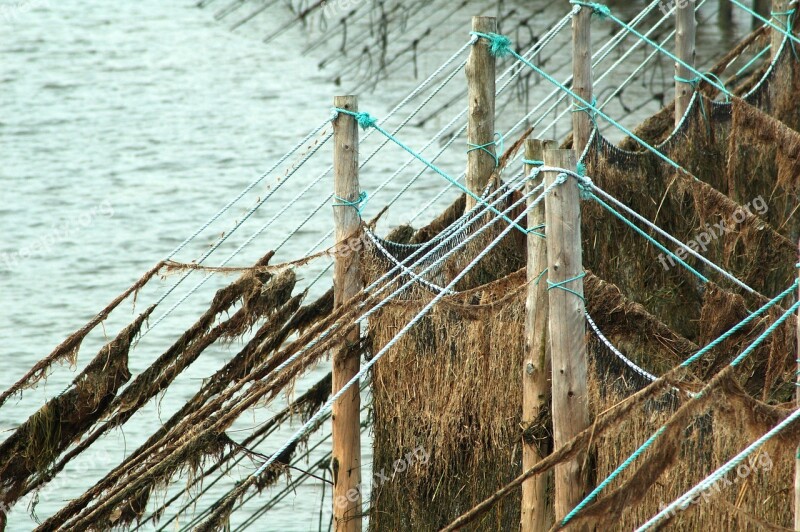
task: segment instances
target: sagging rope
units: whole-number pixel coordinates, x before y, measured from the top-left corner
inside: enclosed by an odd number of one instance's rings
[[[635,459],[651,446],[666,429],[666,425],[662,425],[658,430],[618,467],[569,513],[563,519],[560,524],[563,527],[594,499],[610,482],[631,465]],[[765,311],[774,306],[784,297],[795,290],[799,284],[796,280],[793,285],[779,296],[760,308],[758,312],[753,314],[682,363],[679,367],[686,367],[704,353],[708,351]],[[793,314],[800,306],[800,300],[787,310],[730,363],[729,367],[736,367]],[[689,401],[698,400],[709,392],[710,383],[694,396]]]
[[[390,349],[445,296],[445,291],[436,296],[413,318],[378,352],[372,357],[358,373],[335,394],[328,401],[325,406],[321,408],[320,412],[329,410],[335,402],[353,385]],[[508,224],[492,242],[488,245],[460,272],[448,284],[445,289],[450,290],[486,255],[509,233],[514,226]],[[284,444],[282,448],[253,473],[252,477],[260,474],[274,462],[274,458],[284,449],[301,438],[312,423],[313,418],[296,432],[294,436]],[[519,221],[548,194],[561,183],[554,182],[543,191],[541,195],[527,205],[523,213],[516,217],[515,222]],[[527,193],[525,199],[532,194]],[[318,413],[315,417],[322,415]]]

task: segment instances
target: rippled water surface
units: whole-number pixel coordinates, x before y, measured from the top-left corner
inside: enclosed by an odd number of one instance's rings
[[[0,234],[0,388],[5,389],[191,233],[308,132],[328,118],[332,97],[359,84],[356,73],[334,80],[356,57],[345,58],[320,72],[318,63],[337,51],[341,39],[331,39],[304,56],[299,50],[323,37],[320,28],[286,25],[292,13],[280,4],[234,33],[227,28],[236,17],[213,20],[219,1],[202,10],[190,2],[122,2],[33,0],[0,4]],[[95,451],[77,460],[41,496],[35,512],[44,519],[73,497],[77,496],[148,436],[242,345],[237,343],[211,347],[171,388],[119,430],[111,431]],[[271,217],[276,220],[230,263],[246,266],[281,242],[332,190],[326,177],[303,198],[293,197],[322,173],[332,159],[327,146],[286,182],[263,207],[207,261],[218,265]],[[425,40],[415,61],[397,61],[375,91],[360,90],[360,107],[383,117],[410,89],[437,66],[468,39],[468,12],[462,11],[439,24],[430,10],[423,21],[406,26],[405,35],[434,22],[438,38]],[[214,290],[232,279],[216,275],[146,335],[130,356],[130,370],[135,374],[147,367],[206,307]],[[254,530],[317,530],[322,492],[316,480],[288,495]],[[608,107],[630,127],[659,106],[658,93],[671,85],[672,66],[663,60]],[[0,438],[70,383],[77,370],[59,365],[46,382],[0,409]],[[83,343],[78,369],[113,335],[178,279],[172,276],[154,281],[139,294],[135,309],[127,302]],[[179,254],[178,260],[193,261],[279,182],[283,168],[256,188]],[[434,98],[423,125],[403,129],[403,140],[418,149],[466,103],[457,93],[464,85],[463,73],[456,75],[449,98]],[[414,184],[382,221],[381,230],[411,218],[445,183],[429,171]],[[327,205],[278,252],[277,261],[297,258],[309,251],[332,226]],[[698,58],[703,65],[719,55],[748,24],[720,33],[713,21],[715,1],[700,13],[711,20],[699,35]],[[372,192],[407,158],[390,146],[364,168],[362,186]],[[529,94],[506,107],[499,123],[503,132],[553,88],[530,77]],[[364,216],[374,215],[420,169],[414,165],[372,198]],[[240,419],[229,434],[238,440],[279,405],[259,408]],[[568,47],[563,39],[543,64],[561,78],[569,72]],[[25,500],[10,512],[8,531],[30,530],[34,525]],[[464,147],[462,140],[438,162],[454,177],[464,168]],[[178,302],[203,276],[195,273],[157,309],[154,319]],[[531,21],[533,33],[540,33],[565,13],[551,6]],[[247,459],[232,477],[213,488],[216,495],[256,466]],[[267,500],[272,493],[256,498],[232,518],[236,525]],[[646,54],[637,51],[610,84],[616,87]],[[317,263],[299,272],[305,285],[328,263]],[[298,393],[326,372],[327,362],[298,384]],[[271,453],[290,432],[287,428],[258,450]],[[430,217],[455,194],[448,193],[417,221]],[[625,2],[619,12],[631,18],[642,6]],[[594,33],[598,43],[610,36],[610,26],[602,25]],[[260,42],[265,33],[285,28],[268,46]],[[327,276],[314,286],[309,297],[320,294],[329,283]],[[429,116],[450,98],[457,102],[435,116]],[[347,45],[359,49],[357,31]],[[365,466],[372,459],[365,439]],[[560,136],[567,132],[563,126],[548,134]]]

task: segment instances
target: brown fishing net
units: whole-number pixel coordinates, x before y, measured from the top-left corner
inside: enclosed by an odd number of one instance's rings
[[[584,265],[591,273],[584,282],[588,311],[608,340],[634,364],[624,361],[591,330],[587,330],[590,358],[590,407],[594,416],[612,410],[652,381],[645,373],[664,374],[789,286],[797,276],[798,159],[800,118],[794,109],[800,88],[797,61],[790,47],[783,49],[776,64],[757,73],[760,81],[746,80],[732,104],[697,95],[682,126],[671,135],[673,112],[663,112],[638,133],[661,144],[657,147],[687,171],[679,170],[627,140],[618,148],[597,135],[584,163],[595,184],[699,252],[753,288],[752,293],[689,256],[680,257],[713,282],[705,282],[645,240],[595,202],[584,202],[582,213]],[[523,434],[520,424],[525,280],[523,247],[510,235],[460,287],[461,293],[446,297],[385,355],[374,371],[375,469],[389,471],[409,449],[424,447],[431,460],[395,473],[372,491],[370,525],[373,530],[440,528],[485,499],[495,497],[466,530],[514,529],[519,526],[519,490],[511,490],[497,498],[496,491],[519,475]],[[788,320],[733,371],[722,369],[785,310],[778,305],[728,339],[691,367],[692,373],[654,394],[610,428],[593,434],[590,446],[592,476],[602,480],[664,423],[668,427],[653,446],[611,484],[585,512],[588,523],[624,531],[639,525],[788,415],[794,391],[795,320]],[[774,441],[711,496],[672,517],[671,524],[681,530],[752,529],[791,526],[796,427],[790,427],[786,437]],[[418,284],[370,320],[370,335],[378,350],[433,297],[430,289]],[[452,278],[497,232],[488,231],[486,237],[430,280],[442,282]],[[541,449],[550,449],[551,420],[545,414],[525,434]],[[456,217],[446,217],[413,236],[408,227],[399,235],[416,244],[430,240]],[[366,269],[374,277],[388,269],[386,259],[375,249]],[[707,395],[691,401],[689,394],[710,380],[713,384]]]

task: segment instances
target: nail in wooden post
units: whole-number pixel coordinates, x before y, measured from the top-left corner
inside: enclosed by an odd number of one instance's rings
[[[496,58],[490,53],[486,39],[481,38],[472,47],[465,68],[468,85],[469,109],[467,135],[467,141],[470,148],[467,154],[466,185],[468,190],[479,196],[483,193],[496,166],[496,160],[486,151],[496,154],[496,148],[493,143],[495,131],[495,84]],[[487,34],[497,32],[496,18],[476,16],[472,18],[472,31]],[[468,210],[474,206],[476,201],[468,195],[466,199],[466,209]],[[477,149],[473,146],[484,146],[484,149]]]
[[[591,27],[590,23],[593,10],[584,6],[572,19],[573,57],[573,75],[572,90],[579,96],[588,103],[592,103],[593,81],[591,63]],[[578,156],[582,153],[589,139],[593,126],[591,119],[592,110],[588,109],[584,111],[573,112],[573,147]],[[576,100],[573,104],[576,109],[584,108],[585,104]]]
[[[764,15],[767,19],[780,28],[787,29],[787,20],[790,17],[782,13],[787,13],[790,8],[790,0],[772,0],[771,12]],[[773,59],[778,52],[781,44],[786,34],[770,26],[771,32],[771,47],[770,51]]]
[[[795,473],[795,490],[794,501],[795,505],[794,509],[795,513],[794,526],[794,530],[800,530],[800,444],[796,450]],[[800,409],[800,311],[799,309],[796,317],[797,333],[797,380],[798,384],[796,387],[796,406]],[[798,253],[798,265],[800,265],[800,253]],[[798,289],[798,301],[800,301],[800,289]],[[800,280],[800,268],[798,268],[798,277]],[[798,247],[800,252],[800,241]]]
[[[585,334],[584,300],[575,293],[583,295],[580,198],[576,180],[570,176],[565,183],[557,186],[545,199],[546,238],[548,263],[549,336],[551,349],[552,408],[554,448],[559,448],[589,426],[587,382],[587,350]],[[585,452],[574,459],[555,466],[555,519],[560,520],[581,501],[588,492],[588,477],[584,470]],[[572,170],[576,169],[576,158],[572,150],[545,150],[544,157],[546,165]],[[557,173],[549,172],[545,176],[545,182],[548,186],[557,179]]]
[[[356,382],[332,407],[332,430],[333,450],[332,454],[334,531],[361,532],[361,489],[360,400],[359,387]],[[358,124],[353,116],[341,112],[333,123],[334,143],[334,193],[338,204],[357,201],[360,193],[358,174]],[[334,307],[341,306],[361,290],[360,258],[355,246],[341,246],[349,252],[337,254],[334,267]],[[359,331],[355,329],[346,335],[344,344],[333,351],[332,392],[336,393],[359,371],[360,359],[358,351],[348,349],[359,340]],[[358,237],[360,229],[360,217],[355,206],[338,205],[333,207],[336,243]],[[334,99],[334,107],[357,112],[357,98],[353,96],[339,96]]]
[[[543,408],[548,410],[550,399],[550,352],[547,333],[548,321],[548,297],[546,285],[547,251],[545,239],[530,232],[527,237],[527,274],[528,286],[526,304],[525,333],[525,358],[523,364],[523,395],[522,426],[524,431],[522,455],[523,471],[527,471],[551,452],[546,441],[534,440],[534,436],[541,436],[541,432],[535,433],[529,429]],[[522,483],[521,531],[533,531],[548,530],[552,524],[552,505],[548,503],[547,486],[552,474],[540,474],[529,479]],[[525,146],[525,157],[529,160],[544,160],[544,149],[555,149],[558,145],[552,140],[527,140]],[[531,229],[545,225],[544,202],[540,203],[527,213],[527,227]],[[528,191],[543,182],[543,174],[539,174],[535,180],[530,180],[527,185]],[[530,175],[536,166],[525,164],[526,175]],[[528,199],[529,204],[538,195],[534,195]],[[545,233],[543,228],[534,230],[539,233]]]
[[[675,16],[676,29],[675,40],[675,56],[686,64],[694,67],[695,61],[696,22],[695,13],[695,0],[679,0],[676,5]],[[684,65],[676,62],[675,67],[675,125],[679,124],[687,108],[692,97],[693,91],[692,85],[682,80],[689,80],[695,77],[695,73]]]

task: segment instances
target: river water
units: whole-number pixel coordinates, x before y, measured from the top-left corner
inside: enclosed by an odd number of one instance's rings
[[[4,389],[166,254],[330,114],[331,97],[359,85],[360,78],[346,67],[355,63],[354,55],[330,61],[323,71],[317,64],[338,53],[341,38],[326,39],[319,20],[290,27],[291,13],[282,3],[233,33],[228,26],[258,4],[252,2],[218,22],[213,14],[226,5],[218,1],[201,10],[188,0],[123,2],[31,0],[0,3],[0,141],[2,192],[0,207],[0,388]],[[212,347],[163,395],[66,469],[40,496],[35,515],[45,518],[83,491],[147,437],[198,388],[202,380],[238,351],[239,344]],[[416,60],[396,61],[374,91],[360,89],[360,108],[380,117],[468,39],[469,8],[452,13],[429,8],[410,17],[406,27],[394,35],[396,52],[428,23],[437,34],[421,42]],[[278,190],[207,262],[218,264],[287,204],[287,211],[230,262],[245,266],[282,241],[332,190],[327,177],[300,200],[293,197],[326,168],[332,158],[327,146]],[[108,339],[177,280],[172,276],[155,280],[140,293],[135,307],[128,301],[84,342],[77,369],[58,365],[46,381],[0,409],[0,441],[47,399],[64,390],[76,373]],[[206,307],[214,291],[232,279],[216,275],[144,337],[129,359],[134,375],[148,366]],[[287,496],[269,515],[253,524],[252,530],[315,530],[328,527],[328,500],[320,518],[321,482],[312,480]],[[608,106],[628,128],[659,108],[660,98],[669,97],[672,70],[664,59]],[[283,169],[265,180],[177,256],[187,262],[197,258],[267,192],[276,188]],[[715,1],[701,9],[703,24],[698,39],[698,64],[708,65],[750,26],[745,17],[737,17],[735,27],[719,30],[714,19]],[[408,220],[445,185],[440,177],[428,171],[383,218],[380,230]],[[330,208],[324,208],[279,251],[276,261],[302,257],[330,228]],[[529,92],[500,107],[499,131],[504,131],[553,88],[543,81],[529,78]],[[422,113],[424,124],[404,129],[401,136],[412,147],[419,148],[465,104],[463,97],[437,115]],[[391,146],[369,163],[362,175],[362,188],[374,191],[405,157]],[[541,61],[557,78],[569,74],[568,30]],[[374,215],[421,167],[413,166],[371,199],[364,216]],[[27,499],[10,511],[8,531],[24,531],[36,525]],[[260,407],[239,421],[230,433],[237,440],[279,407]],[[529,22],[538,35],[566,12],[540,1],[542,12]],[[464,170],[463,140],[438,161],[452,176]],[[151,321],[178,302],[203,276],[195,273],[164,301]],[[248,461],[210,492],[209,502],[258,465]],[[256,497],[232,517],[234,529],[278,490]],[[429,112],[456,97],[465,84],[460,72],[444,93],[427,108]],[[634,53],[610,84],[619,84],[645,54]],[[620,4],[614,11],[630,19],[643,6],[638,2]],[[448,192],[416,221],[429,219],[456,194]],[[327,371],[325,363],[296,385],[299,393]],[[306,286],[328,263],[316,263],[300,273]],[[258,450],[271,453],[290,432],[287,427]],[[612,34],[608,23],[600,23],[594,35],[598,45]],[[326,276],[311,289],[311,297],[321,293],[331,282]],[[351,27],[348,47],[361,48],[359,32]],[[261,37],[279,29],[281,34],[267,45]],[[368,468],[372,456],[365,436],[364,464]],[[561,137],[567,132],[563,123],[548,134]],[[298,51],[315,42],[321,45],[304,55]],[[376,134],[361,150],[375,146]],[[527,11],[521,6],[511,19]]]

